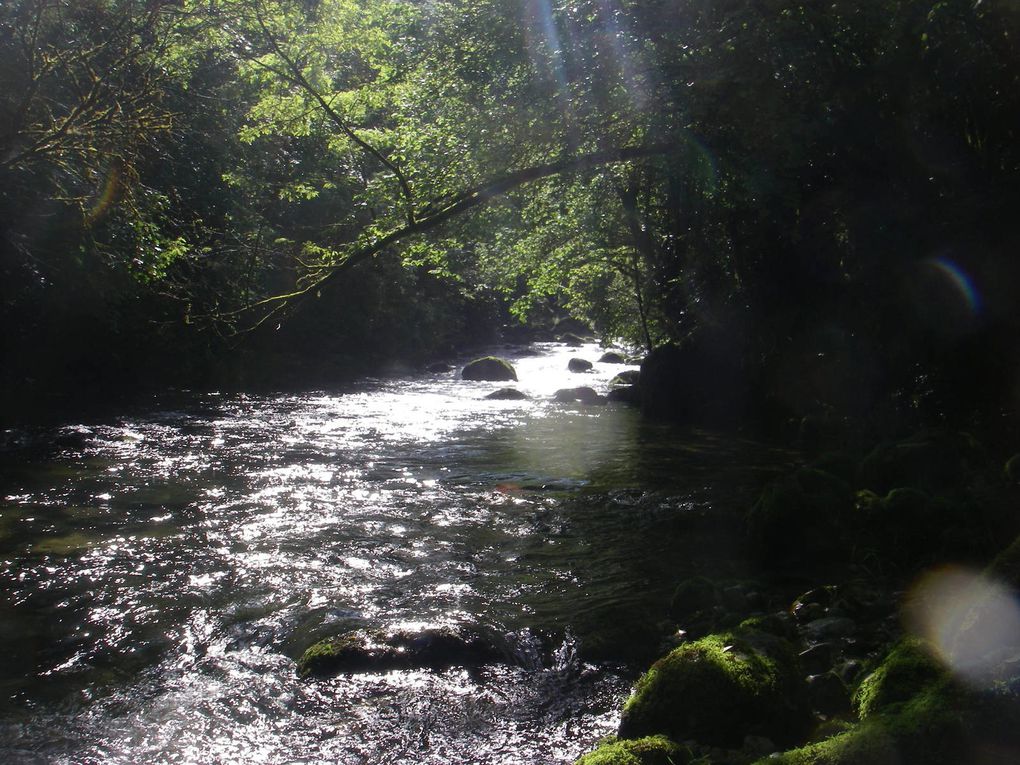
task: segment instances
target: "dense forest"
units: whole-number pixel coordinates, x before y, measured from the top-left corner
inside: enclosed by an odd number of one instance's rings
[[[0,606],[26,684],[81,671],[81,688],[133,687],[145,666],[182,664],[163,643],[228,645],[189,664],[243,654],[265,679],[310,680],[297,691],[265,693],[283,706],[336,673],[513,664],[473,700],[497,709],[497,689],[532,683],[554,632],[564,677],[583,663],[571,688],[637,668],[635,690],[621,711],[617,739],[569,742],[582,765],[1012,763],[1020,750],[1020,541],[1020,439],[1020,8],[1010,0],[7,0],[0,4],[0,417],[4,454],[0,542],[12,580]],[[424,412],[395,397],[385,380],[502,343],[535,362],[525,344],[571,331],[594,338],[632,364],[631,404],[607,438],[588,411],[544,426],[565,441],[527,455],[545,468],[571,450],[618,452],[628,484],[506,467],[533,445],[495,416],[479,424],[426,428],[453,399],[434,395]],[[442,626],[385,633],[363,626],[414,604],[410,576],[431,598],[490,585],[514,619],[527,611],[490,581],[566,595],[576,622],[533,631],[508,618],[497,641]],[[99,635],[103,598],[128,597],[133,586],[157,605],[130,612],[142,646],[93,647],[61,614],[74,611]],[[57,428],[161,390],[229,397],[173,417]],[[336,390],[372,374],[384,380],[363,399],[248,402],[245,393]],[[375,559],[390,565],[389,601],[346,603],[351,570],[371,579]],[[608,717],[584,708],[556,730],[578,738]],[[109,556],[60,592],[52,582],[100,550]],[[608,588],[591,607],[570,589],[584,576]],[[459,427],[465,443],[420,456]],[[410,419],[354,426],[397,410],[407,404]],[[179,637],[195,613],[206,630],[192,640]],[[322,724],[296,702],[280,713]],[[0,732],[21,742],[20,722]]]
[[[651,348],[670,342],[751,385],[750,407],[769,424],[807,416],[905,428],[930,421],[979,421],[1000,428],[1013,418],[1018,390],[1015,210],[1020,190],[1019,10],[1007,0],[918,2],[627,2],[307,0],[14,0],[0,8],[0,183],[4,410],[19,416],[164,385],[307,386],[328,384],[391,363],[413,364],[568,314],[589,323],[601,336]]]

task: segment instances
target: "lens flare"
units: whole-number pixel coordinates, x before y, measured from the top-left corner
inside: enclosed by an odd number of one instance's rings
[[[964,301],[970,312],[974,315],[980,314],[981,302],[980,295],[969,275],[957,264],[945,257],[940,257],[928,261],[932,268],[945,277]]]
[[[973,685],[986,687],[1000,679],[1005,670],[1020,657],[1020,604],[1015,593],[1010,588],[979,573],[953,566],[928,573],[912,588],[905,607],[905,616],[908,629],[929,642],[937,655],[956,676]]]
[[[87,216],[88,223],[92,224],[103,218],[120,196],[121,186],[121,170],[115,164],[108,172],[101,192],[89,210]]]

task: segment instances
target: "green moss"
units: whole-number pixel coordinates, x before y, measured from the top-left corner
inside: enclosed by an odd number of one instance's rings
[[[357,672],[378,669],[389,669],[398,662],[399,656],[393,649],[383,643],[382,636],[359,630],[345,635],[325,639],[314,644],[304,651],[297,664],[298,675],[303,678],[313,676],[324,676],[343,671]]]
[[[466,365],[462,371],[461,375],[464,380],[498,381],[517,380],[517,376],[513,367],[507,360],[493,356],[489,356],[473,360]]]
[[[760,761],[760,765],[951,765],[964,760],[968,736],[960,695],[948,681],[935,684],[904,702],[892,705],[868,718],[850,730],[823,741],[784,753],[779,756]]]
[[[772,635],[750,632],[737,634],[716,634],[679,647],[657,662],[639,680],[632,695],[625,705],[620,727],[620,736],[630,738],[662,733],[678,740],[695,739],[702,743],[723,746],[738,746],[745,735],[762,735],[780,743],[797,739],[808,722],[806,692],[793,649],[787,641]]]
[[[904,639],[891,650],[873,672],[866,676],[854,694],[854,702],[862,719],[895,704],[905,702],[925,690],[943,681],[947,677],[944,669],[930,654],[918,639]]]
[[[686,765],[691,759],[690,751],[663,736],[651,736],[645,738],[630,740],[618,740],[614,736],[604,740],[596,750],[583,756],[576,761],[575,765]]]

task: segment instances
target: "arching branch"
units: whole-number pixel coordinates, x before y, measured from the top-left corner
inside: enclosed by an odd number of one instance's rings
[[[552,162],[505,173],[428,207],[426,214],[411,222],[356,248],[341,262],[333,266],[323,267],[323,273],[303,288],[287,294],[270,297],[244,308],[242,313],[269,307],[274,315],[282,306],[295,304],[304,298],[321,290],[340,275],[358,264],[379,254],[388,247],[408,238],[434,229],[465,212],[526,184],[563,173],[601,167],[669,153],[679,146],[675,143],[660,143],[649,145],[599,151],[565,158]],[[264,316],[249,329],[264,323]]]

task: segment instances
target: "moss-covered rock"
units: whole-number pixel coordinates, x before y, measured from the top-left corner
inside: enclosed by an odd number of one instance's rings
[[[568,370],[575,373],[590,372],[593,368],[593,363],[585,359],[575,357],[570,359],[568,362]]]
[[[574,765],[686,765],[691,759],[691,754],[687,748],[677,744],[663,736],[650,736],[644,738],[629,740],[622,740],[612,737],[603,740],[595,751],[585,754],[576,761]]]
[[[633,385],[638,384],[640,379],[640,370],[626,370],[619,373],[612,378],[609,383],[610,387]]]
[[[967,713],[962,710],[961,700],[952,687],[944,684],[936,684],[922,692],[871,716],[849,730],[822,741],[759,761],[758,765],[953,765],[975,761],[967,757],[971,742]]]
[[[298,660],[297,670],[300,677],[321,676],[367,672],[385,672],[397,669],[443,669],[453,666],[478,666],[498,659],[497,651],[478,636],[462,630],[446,627],[423,630],[419,632],[358,630],[320,641],[309,647]]]
[[[509,361],[493,356],[489,356],[473,360],[466,365],[461,373],[462,379],[474,381],[517,381],[516,371]]]
[[[797,741],[810,722],[806,690],[793,646],[789,642],[775,636],[756,632],[713,634],[695,642],[680,646],[658,661],[639,680],[624,708],[619,733],[622,738],[634,738],[662,733],[676,740],[694,739],[703,744],[722,746],[739,746],[746,735],[762,735],[782,745]]]
[[[843,539],[844,531],[843,526],[853,504],[854,495],[847,483],[837,477],[823,471],[805,468],[783,477],[767,485],[746,518],[752,551],[762,561],[778,568],[804,562],[830,562],[843,559],[849,555],[849,550]]]
[[[626,364],[626,359],[621,353],[610,351],[603,354],[599,359],[599,363],[616,364]]]
[[[897,643],[871,673],[866,676],[854,694],[854,701],[860,717],[864,719],[894,704],[905,702],[916,695],[945,680],[947,676],[943,668],[932,656],[920,640],[907,638]]]

